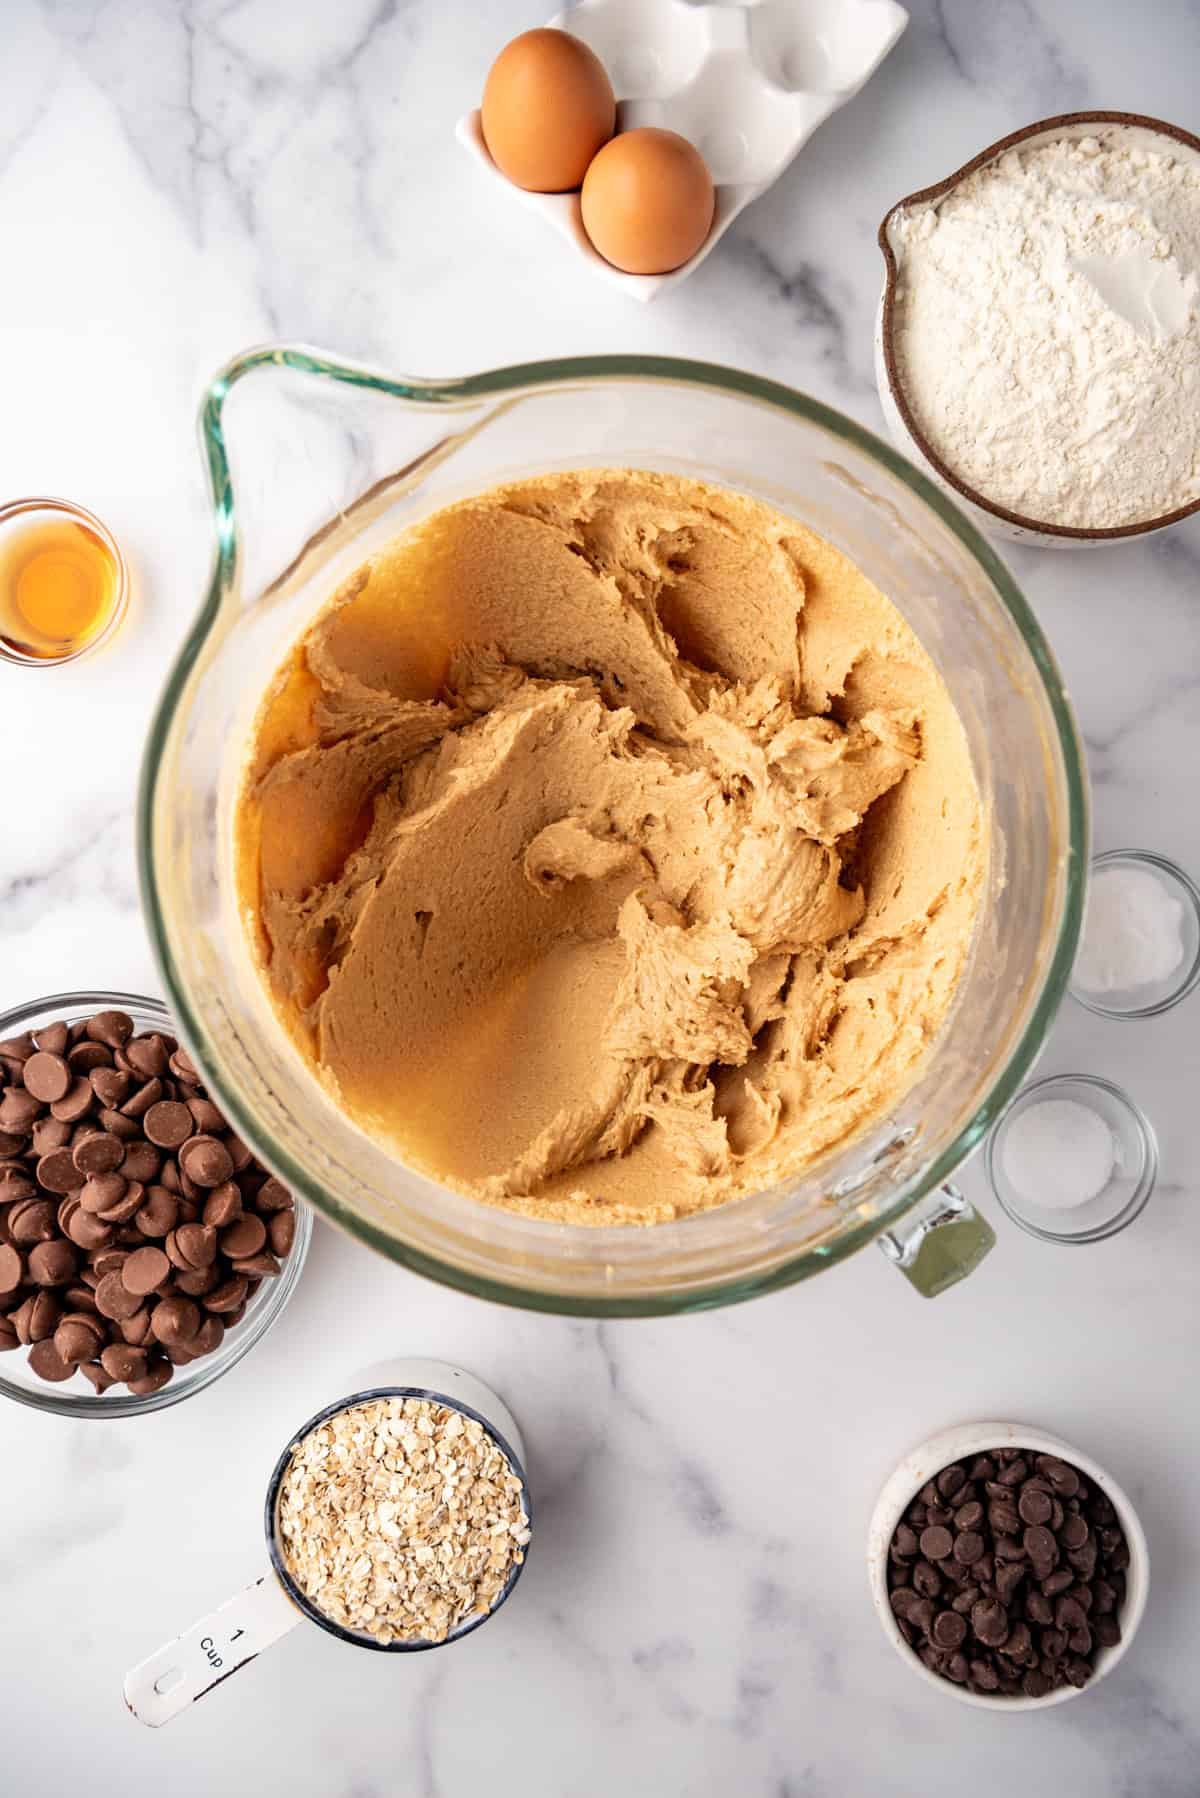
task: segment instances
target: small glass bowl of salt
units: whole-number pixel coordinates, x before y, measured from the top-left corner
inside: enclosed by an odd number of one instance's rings
[[[1071,995],[1094,1014],[1121,1019],[1145,1018],[1161,1014],[1181,1001],[1200,983],[1200,891],[1185,872],[1169,860],[1149,852],[1126,850],[1099,855],[1092,861],[1083,935],[1070,982]]]
[[[1044,1241],[1074,1245],[1099,1241],[1124,1229],[1142,1212],[1154,1187],[1158,1165],[1157,1139],[1148,1120],[1131,1098],[1114,1084],[1095,1076],[1065,1075],[1036,1081],[1022,1091],[987,1141],[984,1162],[993,1191],[1006,1214],[1024,1230]]]

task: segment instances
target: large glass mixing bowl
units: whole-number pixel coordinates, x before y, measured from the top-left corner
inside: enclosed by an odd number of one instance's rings
[[[612,1316],[668,1312],[739,1300],[821,1271],[876,1236],[924,1291],[937,1290],[978,1260],[991,1234],[942,1183],[979,1143],[1029,1071],[1065,989],[1078,937],[1088,851],[1082,751],[1058,670],[1034,617],[998,557],[952,502],[902,458],[847,418],[786,387],[723,367],[663,358],[597,357],[524,365],[446,381],[386,377],[303,349],[270,346],[238,356],[209,387],[201,427],[214,498],[217,550],[209,592],[168,684],[150,734],[140,803],[140,854],[145,907],[172,1011],[213,1093],[249,1145],[294,1191],[380,1252],[468,1292],[535,1308]],[[674,471],[741,489],[797,516],[848,554],[901,609],[938,665],[962,717],[990,826],[990,862],[973,952],[953,1009],[915,1085],[900,1095],[889,1117],[772,1191],[654,1228],[580,1228],[514,1216],[445,1190],[398,1162],[349,1122],[315,1080],[276,1019],[252,961],[237,905],[231,844],[234,796],[254,710],[287,649],[338,583],[397,532],[455,499],[534,472],[604,465]]]

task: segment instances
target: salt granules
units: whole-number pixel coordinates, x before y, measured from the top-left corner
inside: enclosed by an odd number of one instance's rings
[[[1096,1198],[1108,1182],[1116,1159],[1113,1134],[1105,1120],[1089,1107],[1071,1099],[1048,1099],[1017,1112],[1005,1130],[1002,1149],[1003,1169],[1008,1182],[1023,1201],[1045,1209],[1071,1209]]]

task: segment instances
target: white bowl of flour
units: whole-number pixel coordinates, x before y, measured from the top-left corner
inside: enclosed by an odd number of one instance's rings
[[[884,413],[896,441],[994,533],[1056,547],[1083,547],[1145,535],[1200,511],[1200,140],[1169,124],[1126,113],[1080,113],[1041,121],[994,144],[946,180],[897,202],[878,232],[886,268],[876,332],[876,373]]]

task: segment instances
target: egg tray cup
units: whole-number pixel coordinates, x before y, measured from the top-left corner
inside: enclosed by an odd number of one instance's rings
[[[635,299],[646,301],[685,279],[704,260],[739,213],[770,187],[821,123],[858,92],[900,38],[909,16],[894,0],[751,0],[746,4],[691,4],[689,0],[581,0],[548,22],[587,44],[603,62],[617,96],[617,132],[649,126],[671,129],[689,140],[703,155],[716,185],[713,227],[699,250],[679,268],[662,275],[630,275],[609,264],[592,246],[583,227],[579,191],[547,194],[521,190],[499,171],[486,148],[478,109],[461,118],[455,130],[460,142],[513,197],[544,217],[600,275]]]

